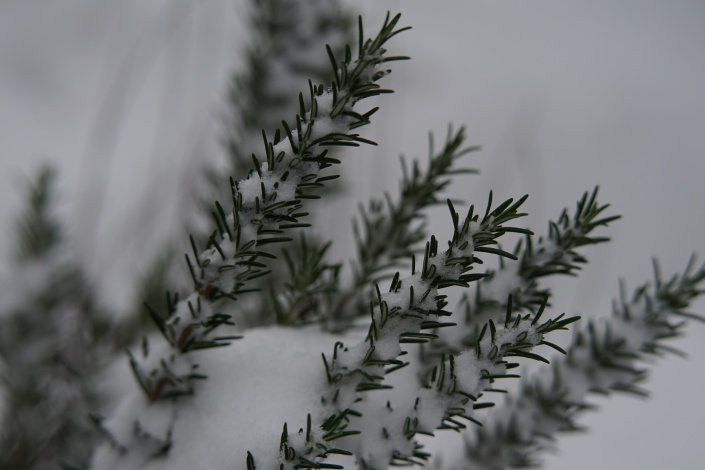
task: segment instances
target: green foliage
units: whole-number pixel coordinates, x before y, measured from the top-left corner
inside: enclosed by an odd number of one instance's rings
[[[299,325],[321,320],[321,314],[330,304],[334,294],[338,292],[340,264],[328,264],[325,255],[332,242],[319,246],[309,246],[306,236],[302,234],[298,245],[292,249],[283,249],[282,254],[287,266],[288,276],[284,283],[277,286],[269,285],[269,300],[268,304],[276,316],[276,323],[282,325]]]
[[[577,420],[583,412],[595,408],[585,399],[588,393],[607,395],[617,391],[646,397],[649,393],[639,386],[649,374],[642,364],[652,363],[648,356],[660,356],[668,353],[683,354],[665,343],[669,339],[683,334],[687,320],[705,321],[702,317],[685,311],[692,300],[704,292],[700,286],[705,278],[705,264],[693,273],[694,256],[681,275],[675,275],[665,283],[655,261],[653,285],[646,284],[635,290],[633,297],[628,301],[624,296],[614,304],[613,316],[599,323],[591,320],[579,330],[567,351],[567,355],[554,362],[529,381],[525,381],[519,391],[511,396],[502,414],[495,417],[490,426],[475,430],[476,439],[466,446],[467,459],[479,468],[493,469],[497,468],[538,466],[540,453],[551,447],[551,442],[557,433],[582,429]]]
[[[561,275],[575,276],[587,259],[578,249],[606,242],[610,238],[593,236],[593,230],[617,220],[620,216],[599,217],[610,205],[600,205],[597,201],[598,187],[590,193],[585,192],[577,203],[574,215],[570,216],[567,209],[563,210],[557,222],[550,221],[547,237],[542,237],[527,233],[512,252],[518,262],[503,262],[497,271],[491,271],[478,283],[474,296],[464,295],[460,302],[465,314],[460,326],[465,333],[448,339],[442,338],[425,349],[422,357],[431,365],[441,355],[459,352],[476,344],[479,333],[488,320],[497,321],[502,318],[507,308],[508,293],[512,295],[512,308],[518,311],[523,308],[536,308],[550,300],[551,291],[541,285],[541,281],[548,276]],[[496,282],[506,284],[501,288],[493,287]],[[562,348],[555,348],[561,353]]]
[[[429,163],[425,172],[420,169],[418,161],[414,159],[410,173],[402,156],[403,174],[398,202],[394,202],[389,194],[385,194],[385,200],[371,200],[367,210],[360,206],[360,222],[353,225],[357,248],[357,263],[353,266],[354,280],[351,286],[340,295],[332,311],[333,320],[340,323],[342,319],[358,316],[365,313],[367,309],[366,303],[370,293],[366,287],[388,276],[391,269],[398,268],[418,251],[418,246],[427,236],[423,210],[445,201],[438,196],[450,183],[450,177],[460,174],[475,173],[474,169],[454,168],[457,159],[480,148],[478,147],[464,147],[465,129],[461,128],[455,132],[450,127],[443,147],[437,154],[434,149],[433,136],[430,136]],[[351,300],[355,302],[353,308],[347,307]]]
[[[52,209],[51,199],[54,194],[53,190],[55,171],[51,166],[44,166],[40,170],[36,179],[29,187],[27,196],[28,206],[17,223],[18,261],[38,259],[46,255],[61,242],[60,226],[51,213]]]
[[[280,117],[293,114],[297,107],[296,93],[310,80],[314,83],[330,83],[334,77],[325,58],[319,54],[311,54],[311,50],[319,51],[321,38],[326,38],[337,56],[343,53],[343,45],[349,42],[353,34],[353,17],[338,1],[316,0],[306,5],[298,1],[288,0],[251,0],[250,5],[252,34],[251,46],[246,55],[246,66],[243,72],[233,76],[228,93],[230,116],[229,128],[226,134],[226,145],[231,159],[229,171],[236,181],[245,178],[251,162],[251,154],[260,144],[260,134],[263,129],[270,132],[280,126]],[[221,178],[214,174],[214,183],[218,183]]]
[[[26,208],[18,224],[18,256],[12,271],[14,288],[4,291],[6,311],[0,312],[0,359],[6,363],[5,378],[6,414],[0,426],[0,468],[12,469],[66,468],[85,468],[97,437],[88,413],[98,406],[99,400],[91,382],[101,361],[102,352],[111,348],[105,336],[108,330],[107,320],[95,309],[88,284],[81,271],[66,254],[67,248],[62,242],[60,225],[53,213],[56,196],[53,186],[54,172],[50,167],[42,167],[29,188]],[[8,305],[7,298],[13,294],[17,301]]]
[[[164,399],[193,394],[195,382],[206,378],[202,372],[196,372],[197,365],[184,362],[179,355],[195,350],[226,346],[238,336],[220,334],[221,326],[233,324],[232,315],[214,310],[222,299],[236,300],[241,295],[258,288],[249,286],[251,281],[270,274],[266,261],[277,257],[268,249],[272,245],[291,241],[288,230],[309,226],[299,221],[308,214],[303,211],[304,200],[318,198],[309,191],[323,187],[325,183],[338,175],[320,175],[320,171],[340,162],[328,156],[329,146],[357,146],[361,143],[375,144],[352,131],[369,123],[375,108],[361,115],[352,109],[360,100],[392,92],[375,83],[390,72],[377,70],[380,65],[406,57],[387,57],[383,46],[393,36],[407,28],[395,29],[399,18],[387,19],[376,37],[364,41],[361,20],[357,59],[353,60],[348,46],[339,70],[336,60],[330,56],[337,77],[327,92],[322,85],[315,86],[309,82],[308,113],[304,101],[303,94],[299,94],[300,110],[293,130],[283,121],[284,134],[275,131],[274,142],[268,140],[264,131],[265,161],[261,165],[256,155],[251,155],[254,166],[247,179],[236,183],[232,179],[232,207],[227,213],[217,201],[214,214],[217,227],[203,248],[191,237],[193,256],[185,255],[194,285],[194,294],[179,303],[175,297],[168,307],[169,315],[167,320],[151,309],[152,317],[172,351],[154,364],[146,338],[142,350],[142,367],[138,358],[131,354],[130,363],[136,378],[150,400]],[[319,99],[331,104],[319,109]],[[316,126],[320,121],[324,127],[322,131]]]

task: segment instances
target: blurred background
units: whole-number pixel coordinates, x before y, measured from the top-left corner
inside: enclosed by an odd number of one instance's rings
[[[599,184],[601,199],[624,217],[608,230],[614,242],[588,251],[590,261],[579,280],[557,282],[554,309],[587,316],[607,315],[621,276],[631,288],[651,279],[651,256],[659,257],[664,275],[683,269],[692,251],[703,251],[705,221],[705,27],[705,3],[698,0],[594,0],[590,2],[532,0],[423,2],[399,1],[349,2],[351,8],[363,15],[368,32],[378,27],[386,10],[403,12],[402,23],[414,27],[391,43],[393,52],[413,57],[384,80],[397,94],[383,97],[374,122],[361,133],[380,144],[350,154],[343,164],[345,195],[322,209],[321,230],[335,239],[334,258],[350,259],[353,239],[344,219],[353,218],[358,202],[396,190],[400,173],[398,155],[426,158],[430,130],[441,143],[449,123],[467,126],[469,142],[484,149],[465,158],[467,165],[481,170],[480,175],[461,176],[451,190],[452,196],[483,206],[491,188],[499,199],[529,193],[527,225],[539,234],[545,232],[547,220],[575,202],[583,192]],[[90,1],[0,0],[0,267],[3,283],[13,275],[7,268],[13,247],[13,220],[21,210],[25,186],[42,162],[51,161],[58,170],[58,213],[104,308],[120,314],[133,306],[137,278],[148,270],[149,257],[179,228],[188,199],[183,190],[206,160],[216,165],[223,157],[225,95],[231,74],[243,66],[248,8],[245,0],[122,0]],[[559,439],[559,455],[548,457],[547,469],[636,468],[700,468],[700,424],[705,418],[701,397],[705,394],[705,326],[693,323],[689,337],[673,343],[691,355],[685,360],[670,356],[656,365],[647,385],[653,396],[646,401],[620,396],[596,401],[602,411],[584,415],[587,433]],[[446,209],[430,215],[437,235],[450,233]],[[700,300],[692,310],[705,313],[705,301]]]

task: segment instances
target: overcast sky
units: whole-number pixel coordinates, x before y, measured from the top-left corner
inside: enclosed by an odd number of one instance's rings
[[[386,84],[397,92],[379,101],[382,108],[365,135],[381,144],[353,155],[344,165],[352,194],[327,211],[354,215],[356,200],[397,188],[398,154],[426,157],[428,130],[443,136],[449,123],[468,127],[469,143],[483,145],[483,151],[467,158],[468,165],[481,169],[481,176],[462,177],[452,195],[482,205],[490,188],[501,198],[528,194],[529,226],[543,232],[547,220],[599,183],[602,199],[625,217],[608,232],[614,242],[589,252],[591,263],[579,280],[561,284],[555,308],[580,315],[606,315],[621,275],[631,287],[649,280],[652,255],[659,257],[665,274],[683,268],[691,252],[702,251],[705,201],[705,3],[699,0],[473,1],[422,1],[354,2],[365,17],[368,32],[380,23],[383,10],[402,11],[404,24],[415,28],[394,40],[393,51],[412,56],[411,62],[396,64]],[[223,93],[228,74],[240,65],[245,38],[242,0],[167,1],[3,0],[0,9],[0,250],[9,251],[11,218],[19,211],[22,185],[43,160],[54,162],[60,171],[61,208],[86,264],[110,305],[117,306],[132,291],[131,279],[177,218],[181,183],[198,166],[195,159],[217,156]],[[647,386],[654,394],[647,402],[623,396],[600,402],[601,412],[585,416],[590,433],[559,440],[560,456],[549,458],[548,469],[700,468],[701,422],[705,419],[703,366],[705,326],[693,324],[688,338],[676,343],[692,355],[687,361],[673,358],[660,361]],[[335,254],[345,258],[352,238],[347,231],[336,232]],[[445,210],[432,218],[441,234],[449,232]],[[339,217],[324,219],[322,228],[331,232],[342,225]],[[694,309],[705,313],[705,302],[699,301]]]

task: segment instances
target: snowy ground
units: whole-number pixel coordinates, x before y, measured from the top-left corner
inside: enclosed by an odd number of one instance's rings
[[[555,217],[563,206],[572,204],[583,191],[600,184],[602,198],[625,218],[613,226],[613,244],[589,252],[593,261],[579,281],[561,282],[555,308],[574,314],[607,314],[620,274],[633,286],[650,278],[650,256],[659,256],[665,273],[681,269],[692,251],[702,250],[705,133],[705,61],[703,57],[705,5],[698,1],[486,2],[394,2],[359,2],[370,28],[379,21],[381,8],[403,11],[403,23],[415,27],[394,42],[395,51],[412,56],[413,61],[397,65],[387,84],[398,93],[385,99],[367,135],[381,145],[350,156],[345,166],[352,195],[326,211],[353,215],[357,199],[396,189],[398,153],[425,158],[427,130],[443,135],[448,122],[467,125],[471,143],[483,144],[484,151],[468,158],[469,164],[481,169],[481,176],[463,177],[452,194],[482,205],[490,188],[501,198],[529,193],[530,228],[543,232],[547,217]],[[70,0],[59,4],[10,0],[0,3],[0,224],[6,229],[21,203],[19,187],[41,160],[52,160],[60,166],[62,207],[91,272],[111,306],[120,306],[134,289],[130,281],[177,216],[181,183],[199,157],[213,158],[218,149],[218,114],[227,73],[240,63],[245,7],[224,0],[155,2]],[[695,468],[700,460],[698,442],[705,382],[695,362],[705,355],[704,328],[694,324],[690,337],[677,344],[693,356],[687,361],[671,358],[660,363],[648,384],[654,395],[648,402],[622,397],[600,403],[603,412],[585,416],[590,435],[561,438],[559,457],[551,457],[546,468]],[[352,238],[338,216],[323,218],[323,229],[336,235],[336,255],[345,257]],[[442,236],[450,231],[445,210],[433,215]],[[6,253],[10,238],[8,229],[0,231],[0,248]],[[705,311],[703,300],[695,310]]]

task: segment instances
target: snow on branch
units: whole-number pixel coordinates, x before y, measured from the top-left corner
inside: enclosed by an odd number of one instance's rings
[[[650,355],[662,355],[666,353],[683,354],[663,342],[667,339],[682,335],[686,319],[705,319],[686,311],[692,299],[703,292],[699,287],[705,278],[705,265],[693,273],[694,257],[682,274],[674,276],[667,282],[663,282],[656,262],[653,288],[647,284],[636,290],[630,302],[623,297],[614,304],[613,315],[600,322],[591,322],[577,333],[566,354],[555,360],[550,367],[542,368],[531,381],[524,383],[519,393],[512,395],[500,412],[493,414],[491,422],[476,432],[475,439],[467,443],[465,461],[452,468],[500,469],[538,465],[538,453],[548,448],[558,432],[581,429],[575,421],[580,412],[594,407],[585,400],[588,393],[608,394],[615,391],[626,392],[642,396],[648,393],[638,385],[645,379],[648,371],[639,365]]]
[[[226,298],[236,300],[239,295],[249,291],[247,282],[268,274],[266,260],[275,257],[264,248],[272,244],[291,241],[286,230],[309,226],[299,221],[308,214],[303,211],[303,200],[317,198],[311,191],[322,187],[327,180],[336,179],[337,175],[320,176],[320,170],[340,162],[327,157],[328,147],[337,145],[354,146],[371,142],[351,130],[369,123],[375,108],[363,114],[353,112],[353,106],[362,99],[391,91],[382,88],[375,82],[390,72],[379,68],[382,63],[405,58],[384,56],[384,43],[402,29],[394,31],[399,15],[391,20],[387,19],[378,37],[360,43],[358,60],[351,61],[349,47],[341,69],[331,56],[336,72],[336,82],[326,91],[323,86],[309,86],[309,112],[305,111],[304,95],[299,96],[301,108],[293,130],[282,120],[285,131],[283,136],[277,131],[273,143],[263,134],[266,156],[262,164],[253,153],[254,169],[248,178],[233,185],[231,210],[227,213],[220,203],[216,202],[216,228],[204,250],[200,250],[192,239],[193,254],[186,257],[196,290],[187,300],[170,302],[170,316],[166,321],[153,311],[152,316],[171,348],[182,354],[195,349],[226,346],[233,337],[214,335],[219,326],[232,324],[231,315],[214,311],[213,302]],[[131,360],[138,380],[151,400],[193,393],[193,380],[204,378],[202,374],[193,372],[193,365],[162,357],[150,360],[149,349],[146,345],[143,349],[146,360],[143,366],[134,355]]]
[[[226,144],[231,160],[229,168],[237,175],[245,177],[251,161],[250,155],[261,143],[259,136],[262,129],[270,130],[278,127],[282,116],[293,115],[297,105],[296,95],[309,79],[314,83],[330,83],[333,76],[327,56],[321,54],[321,44],[328,43],[337,56],[344,54],[344,47],[354,36],[354,16],[337,0],[309,0],[304,3],[297,0],[250,0],[252,30],[250,45],[247,51],[245,70],[233,76],[228,92],[229,112]]]
[[[440,289],[453,286],[469,287],[469,283],[482,278],[484,274],[471,272],[479,260],[474,254],[483,252],[513,258],[512,254],[495,247],[497,238],[508,232],[531,233],[524,229],[504,226],[507,222],[524,215],[517,211],[527,197],[514,201],[509,199],[491,211],[491,194],[487,209],[481,220],[472,205],[463,223],[448,199],[455,232],[446,252],[440,253],[435,236],[427,243],[421,269],[417,271],[413,262],[411,275],[405,278],[395,275],[388,292],[382,293],[376,284],[377,299],[370,304],[371,322],[366,340],[349,348],[341,342],[336,343],[332,355],[323,355],[328,385],[322,397],[323,408],[315,418],[318,430],[335,423],[331,431],[316,438],[306,438],[297,445],[281,444],[279,451],[279,468],[316,468],[331,453],[328,449],[339,439],[343,439],[345,451],[354,453],[360,468],[385,468],[391,462],[412,462],[417,453],[411,438],[418,432],[431,432],[456,415],[468,416],[469,412],[449,400],[431,397],[434,392],[420,392],[425,399],[422,406],[414,405],[414,412],[403,417],[398,426],[383,431],[386,440],[370,446],[368,441],[380,433],[361,432],[356,426],[377,422],[378,414],[365,410],[366,392],[391,388],[385,381],[385,375],[408,365],[399,359],[406,353],[400,348],[406,343],[424,343],[436,336],[426,331],[454,324],[441,322],[441,317],[447,316],[445,296],[438,293]],[[506,367],[503,357],[510,354],[521,355],[522,351],[540,343],[544,333],[563,327],[578,318],[552,321],[536,326],[541,310],[533,319],[518,317],[505,325],[506,330],[498,330],[491,322],[488,343],[476,348],[475,353],[458,357],[465,382],[459,382],[452,367],[446,384],[455,384],[444,390],[444,373],[437,376],[436,389],[442,394],[455,395],[463,406],[470,398],[477,400],[479,383],[504,376],[496,367]],[[416,412],[426,417],[420,426]],[[524,352],[523,356],[532,357],[530,353]]]
[[[303,200],[318,198],[311,192],[324,186],[324,182],[337,178],[337,175],[322,175],[320,171],[340,162],[326,155],[331,146],[358,146],[362,143],[375,144],[352,130],[370,123],[370,118],[378,108],[360,114],[353,109],[358,102],[366,98],[392,92],[375,83],[391,71],[380,67],[387,62],[407,59],[399,56],[387,56],[383,46],[391,37],[408,28],[395,29],[401,15],[390,19],[388,14],[383,26],[375,38],[363,41],[362,21],[359,22],[360,36],[357,59],[353,60],[350,47],[346,48],[345,57],[338,63],[328,48],[336,79],[329,88],[309,84],[308,101],[299,93],[300,108],[293,129],[282,120],[283,132],[277,131],[272,142],[263,134],[265,157],[261,163],[253,153],[254,168],[248,178],[232,184],[232,207],[228,212],[216,201],[214,213],[217,227],[204,248],[200,249],[192,237],[193,254],[185,256],[194,284],[194,293],[184,300],[168,295],[169,318],[165,319],[150,308],[151,315],[166,341],[153,349],[145,338],[140,357],[130,352],[130,361],[134,374],[150,402],[194,393],[195,382],[208,378],[186,354],[191,351],[226,346],[239,337],[221,333],[222,327],[232,325],[232,315],[217,311],[220,300],[236,300],[238,296],[251,290],[248,285],[250,281],[268,274],[266,261],[275,257],[266,250],[271,245],[290,241],[287,230],[309,226],[300,220],[308,214],[303,211]],[[169,448],[169,424],[160,432],[151,432],[162,444],[158,449]]]
[[[448,250],[439,253],[438,241],[433,235],[427,243],[420,271],[412,264],[412,276],[401,279],[398,273],[393,278],[388,292],[383,294],[376,284],[377,302],[370,304],[371,324],[365,341],[352,348],[336,347],[332,355],[324,358],[331,390],[325,399],[327,403],[340,409],[346,409],[355,401],[357,392],[383,388],[384,368],[389,367],[396,368],[404,364],[397,358],[402,354],[401,343],[425,343],[437,335],[426,331],[449,325],[440,322],[441,317],[452,314],[444,310],[447,304],[445,295],[438,294],[440,289],[454,286],[469,287],[469,283],[482,278],[485,274],[472,272],[474,265],[480,261],[475,255],[481,252],[491,253],[509,257],[514,256],[492,246],[497,244],[496,239],[507,232],[525,230],[511,227],[503,227],[504,223],[525,215],[517,211],[528,196],[514,202],[511,198],[490,212],[490,205],[481,221],[471,206],[462,225],[452,203],[448,201],[454,227],[453,239],[448,242]]]
[[[568,214],[568,208],[564,209],[557,221],[549,221],[549,229],[546,237],[539,237],[535,240],[529,235],[519,242],[514,252],[519,259],[519,263],[505,263],[498,272],[494,273],[480,283],[477,303],[480,310],[490,307],[492,303],[499,306],[499,316],[504,309],[507,296],[511,291],[516,306],[540,305],[550,291],[539,286],[539,279],[552,275],[575,275],[587,261],[584,255],[576,250],[582,247],[607,242],[610,238],[593,236],[592,232],[599,227],[604,227],[621,217],[619,215],[600,217],[610,204],[600,205],[597,200],[598,186],[591,193],[585,192],[576,205],[576,209],[572,217]],[[479,327],[487,320],[481,316],[470,312],[470,323],[473,323],[473,317],[478,316]]]
[[[270,311],[275,311],[278,324],[296,324],[318,320],[327,321],[327,327],[335,331],[345,328],[350,321],[367,313],[365,304],[371,293],[373,283],[392,276],[392,268],[399,269],[410,260],[413,254],[418,252],[420,243],[427,239],[424,210],[433,205],[445,202],[438,197],[449,183],[452,175],[477,172],[470,169],[453,167],[459,158],[480,148],[463,146],[466,130],[462,127],[455,132],[450,126],[443,148],[435,151],[431,134],[428,166],[424,171],[420,167],[418,160],[414,160],[410,172],[402,157],[403,174],[398,201],[394,202],[391,196],[385,193],[385,200],[370,200],[369,209],[360,208],[360,222],[353,225],[357,248],[357,259],[353,266],[353,280],[347,288],[339,292],[338,271],[342,265],[327,264],[323,256],[328,246],[311,246],[306,239],[296,248],[299,256],[292,256],[288,250],[284,250],[289,274],[283,288],[271,293]]]
[[[454,168],[454,164],[461,157],[480,148],[478,147],[464,147],[465,130],[462,126],[457,132],[450,127],[443,147],[436,153],[431,134],[428,167],[424,172],[420,169],[418,161],[414,160],[410,173],[403,158],[401,160],[403,171],[399,201],[395,203],[389,195],[385,194],[385,201],[371,200],[368,211],[360,207],[360,223],[355,223],[353,227],[357,246],[357,260],[354,266],[354,279],[352,285],[340,295],[332,313],[337,321],[364,314],[366,310],[365,304],[370,292],[365,288],[380,280],[393,268],[398,269],[403,261],[409,260],[423,240],[427,239],[425,222],[420,224],[412,229],[412,224],[424,218],[422,210],[444,201],[438,197],[450,182],[449,176],[466,173],[476,173],[475,170]],[[347,305],[354,300],[353,311]]]
[[[564,314],[541,323],[545,305],[535,313],[512,316],[511,301],[504,324],[496,325],[491,321],[487,324],[476,347],[460,354],[443,357],[433,372],[431,381],[416,391],[411,400],[396,396],[387,401],[385,406],[380,400],[365,400],[353,405],[360,417],[352,423],[363,431],[361,435],[346,439],[341,447],[351,450],[356,456],[361,469],[383,469],[390,465],[423,464],[430,456],[414,438],[418,434],[433,435],[436,430],[461,430],[467,426],[460,419],[480,424],[473,416],[473,410],[490,407],[494,403],[479,401],[485,391],[495,391],[495,381],[504,378],[516,378],[520,376],[507,372],[520,365],[505,360],[510,357],[523,357],[548,362],[542,357],[530,352],[533,348],[544,343],[544,336],[556,330],[564,330],[570,324],[577,321],[579,317],[563,318]]]
[[[576,205],[576,209],[572,217],[565,208],[557,221],[550,221],[547,237],[536,237],[528,234],[517,244],[514,253],[519,262],[506,262],[501,258],[500,268],[479,281],[474,298],[464,294],[461,304],[465,310],[465,316],[460,327],[441,335],[439,339],[429,344],[422,357],[427,362],[429,370],[440,355],[456,353],[474,345],[481,330],[488,320],[500,321],[504,315],[507,307],[507,298],[511,293],[514,309],[528,308],[534,309],[539,307],[551,293],[539,284],[542,278],[552,275],[574,275],[588,259],[576,249],[605,242],[610,238],[592,235],[595,228],[604,227],[621,216],[601,216],[610,204],[600,205],[597,200],[598,190],[597,186],[591,193],[585,192]]]

